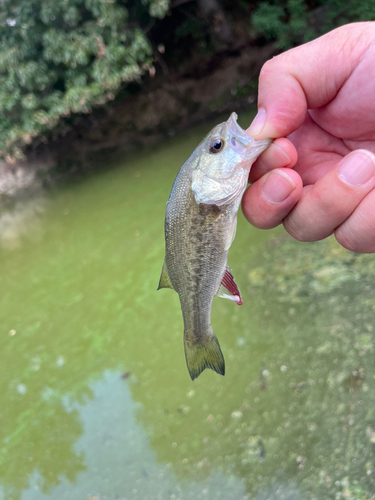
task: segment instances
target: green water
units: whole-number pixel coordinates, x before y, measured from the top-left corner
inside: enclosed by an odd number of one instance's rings
[[[210,127],[204,125],[124,162],[37,198],[17,202],[0,214],[0,500],[125,500],[166,500],[371,499],[375,488],[375,351],[373,321],[375,312],[374,257],[349,254],[330,241],[307,245],[293,242],[279,231],[263,232],[250,227],[241,217],[229,261],[246,303],[242,306],[216,298],[211,319],[226,360],[226,377],[220,377],[207,369],[193,384],[190,379],[184,361],[181,314],[177,295],[171,290],[156,291],[164,255],[163,223],[166,203],[177,170]],[[242,115],[242,124],[250,123],[250,115]]]

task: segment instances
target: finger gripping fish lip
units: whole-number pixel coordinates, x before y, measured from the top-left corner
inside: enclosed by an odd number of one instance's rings
[[[232,136],[239,142],[242,147],[246,148],[246,153],[242,153],[245,155],[244,160],[254,158],[254,159],[262,153],[272,143],[272,139],[266,139],[258,141],[255,141],[255,139],[247,134],[240,126],[237,121],[237,114],[233,112],[230,117],[226,122],[228,129]],[[232,145],[234,149],[236,149],[236,145]]]

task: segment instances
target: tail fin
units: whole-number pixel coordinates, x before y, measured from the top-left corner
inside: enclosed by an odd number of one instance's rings
[[[220,375],[225,375],[225,365],[224,358],[218,341],[212,329],[203,340],[192,342],[189,335],[185,332],[184,341],[185,354],[188,371],[192,380],[196,379],[206,368],[210,368]]]

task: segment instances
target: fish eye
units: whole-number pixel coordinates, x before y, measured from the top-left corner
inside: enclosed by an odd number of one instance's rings
[[[209,152],[214,154],[218,153],[222,151],[225,145],[225,141],[222,139],[220,138],[216,138],[212,140],[209,146]]]

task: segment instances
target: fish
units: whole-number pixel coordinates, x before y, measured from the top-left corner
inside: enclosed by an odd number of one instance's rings
[[[165,257],[158,289],[167,288],[175,290],[179,295],[184,325],[184,348],[187,367],[192,380],[196,379],[207,367],[221,375],[225,375],[225,361],[218,341],[211,326],[211,310],[214,297],[218,296],[232,300],[239,305],[243,304],[241,295],[227,262],[229,249],[235,237],[237,222],[237,213],[246,187],[251,166],[258,157],[271,143],[271,139],[256,141],[239,126],[236,113],[232,113],[227,121],[216,125],[197,147],[178,172],[167,205],[165,221]]]

